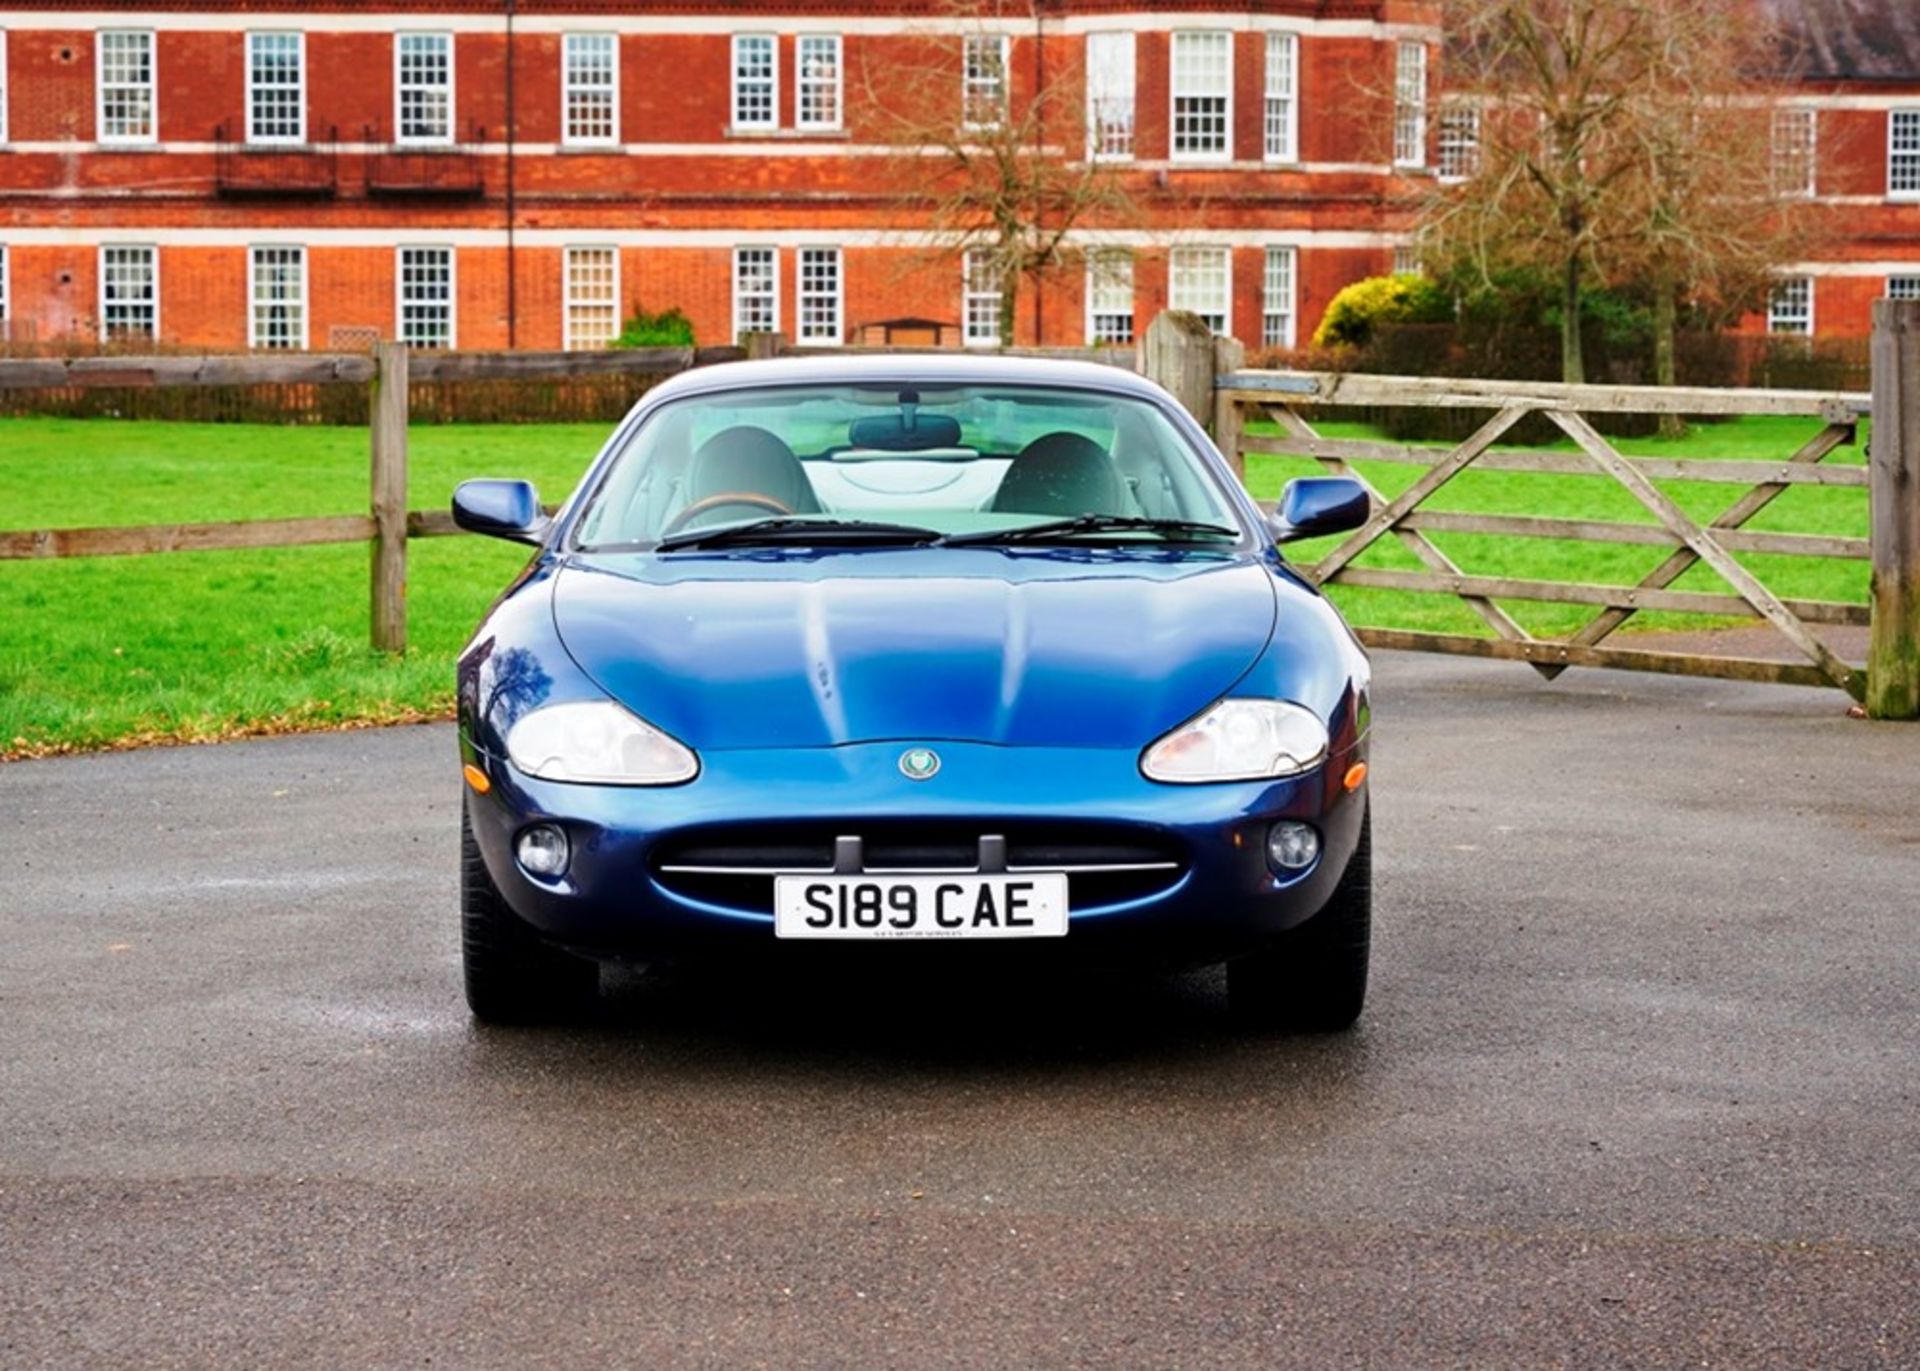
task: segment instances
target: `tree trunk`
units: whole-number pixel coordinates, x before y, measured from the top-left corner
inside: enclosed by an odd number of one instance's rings
[[[1009,348],[1014,346],[1017,315],[1017,308],[1020,273],[1009,270],[1002,273],[998,323],[1000,347]]]
[[[1569,252],[1564,265],[1561,308],[1562,381],[1572,384],[1581,384],[1586,380],[1581,322],[1581,263],[1577,252]]]
[[[1661,386],[1674,386],[1677,382],[1676,338],[1677,324],[1677,286],[1669,273],[1663,271],[1656,275],[1654,283],[1654,305],[1653,338],[1655,382]],[[1663,413],[1659,420],[1659,432],[1663,438],[1680,438],[1686,434],[1686,424],[1680,415]]]

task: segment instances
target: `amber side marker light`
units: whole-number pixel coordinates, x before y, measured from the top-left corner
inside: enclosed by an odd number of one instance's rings
[[[463,776],[468,785],[478,794],[483,795],[488,794],[492,786],[489,778],[478,768],[471,764],[464,764],[462,770]]]
[[[1356,790],[1365,780],[1368,774],[1368,766],[1364,763],[1355,763],[1344,775],[1344,785],[1346,790],[1351,791]]]

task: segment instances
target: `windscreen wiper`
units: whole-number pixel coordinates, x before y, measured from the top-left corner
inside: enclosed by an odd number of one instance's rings
[[[1005,543],[1066,541],[1090,535],[1136,531],[1162,534],[1170,540],[1184,535],[1227,538],[1239,538],[1238,530],[1222,524],[1184,519],[1102,514],[1087,514],[1074,517],[1002,529],[985,530],[948,536],[941,541],[946,546],[991,545]]]
[[[657,551],[763,544],[920,545],[937,541],[942,537],[938,530],[908,524],[798,516],[776,516],[735,524],[687,530],[661,538],[653,547]]]

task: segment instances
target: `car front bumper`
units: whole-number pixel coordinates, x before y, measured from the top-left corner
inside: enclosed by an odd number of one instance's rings
[[[937,742],[939,773],[924,781],[909,780],[899,768],[905,742],[705,754],[698,778],[674,787],[604,787],[538,781],[462,741],[466,759],[486,774],[488,790],[468,795],[471,826],[490,874],[510,907],[537,933],[556,944],[596,958],[642,961],[819,955],[851,944],[783,942],[774,936],[770,876],[781,869],[815,869],[835,835],[865,836],[869,851],[897,854],[869,866],[948,866],[939,851],[981,835],[1005,835],[1017,864],[1069,871],[1070,931],[1065,938],[990,943],[1024,956],[1107,962],[1204,963],[1244,953],[1315,914],[1330,896],[1359,838],[1367,787],[1345,785],[1349,769],[1365,757],[1365,741],[1300,777],[1272,782],[1169,786],[1144,779],[1135,752],[1032,748]],[[533,823],[554,823],[568,835],[572,858],[562,877],[538,879],[522,870],[512,852],[517,834]],[[1311,822],[1321,833],[1321,855],[1304,873],[1275,874],[1267,858],[1267,832],[1280,818]],[[684,857],[720,852],[765,874],[765,879],[690,877]],[[904,954],[904,943],[888,943],[884,954]],[[932,940],[948,956],[955,942]],[[1115,854],[1129,861],[1086,861]]]

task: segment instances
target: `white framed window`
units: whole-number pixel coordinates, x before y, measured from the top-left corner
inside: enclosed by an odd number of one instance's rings
[[[284,350],[308,347],[307,304],[307,254],[303,247],[257,246],[250,250],[248,268],[249,326],[249,346],[256,349]]]
[[[1889,110],[1888,194],[1894,198],[1920,198],[1920,108]]]
[[[1437,172],[1442,181],[1459,182],[1471,179],[1479,170],[1480,152],[1481,110],[1477,104],[1454,102],[1444,106],[1439,113],[1437,132]]]
[[[396,108],[395,113],[396,142],[411,145],[443,145],[453,142],[454,79],[453,36],[449,33],[397,33],[394,38]]]
[[[8,327],[9,313],[9,264],[7,250],[5,244],[0,244],[0,341],[5,341],[11,336]]]
[[[618,38],[611,33],[568,33],[563,38],[562,121],[562,142],[568,146],[611,146],[617,142],[618,62]]]
[[[1269,246],[1265,252],[1262,286],[1262,343],[1268,347],[1293,348],[1296,340],[1297,300],[1296,248],[1285,246]]]
[[[566,247],[564,258],[564,290],[563,345],[566,350],[607,348],[619,335],[619,255],[616,247],[594,245]]]
[[[304,33],[275,31],[247,33],[247,141],[251,143],[294,144],[306,141]]]
[[[981,128],[998,126],[1006,120],[1008,108],[1007,76],[1009,39],[1006,35],[969,34],[964,37],[963,64],[963,121],[967,126]]]
[[[777,249],[770,247],[740,247],[735,250],[733,268],[733,317],[735,342],[750,333],[771,333],[778,331],[779,309],[779,274]]]
[[[798,127],[809,129],[837,129],[843,124],[844,74],[841,36],[836,34],[802,34],[796,38],[796,122]]]
[[[732,41],[732,124],[737,129],[768,129],[776,127],[778,122],[777,38],[770,34],[735,34]]]
[[[843,257],[840,249],[833,247],[809,247],[800,250],[798,262],[799,282],[797,333],[799,342],[817,345],[837,345],[843,341]]]
[[[1086,35],[1085,45],[1088,146],[1089,156],[1106,159],[1127,159],[1134,155],[1136,92],[1136,38],[1133,32],[1093,32]]]
[[[1089,254],[1087,287],[1088,307],[1087,337],[1090,345],[1126,345],[1134,343],[1134,259],[1125,249],[1105,249]]]
[[[7,118],[8,65],[7,60],[7,31],[0,27],[0,146],[8,141]]]
[[[455,256],[452,247],[416,246],[397,249],[397,307],[399,340],[412,347],[426,349],[453,348],[456,336]]]
[[[1191,312],[1201,317],[1216,334],[1229,333],[1231,306],[1231,263],[1229,250],[1224,247],[1189,246],[1173,249],[1169,263],[1169,308]]]
[[[1792,335],[1811,335],[1813,331],[1813,282],[1809,276],[1781,278],[1774,286],[1770,297],[1768,313],[1768,329],[1770,333]]]
[[[134,338],[154,339],[158,337],[159,300],[157,250],[152,245],[103,245],[99,251],[100,331],[103,340]]]
[[[1775,194],[1792,197],[1810,197],[1815,193],[1817,120],[1816,110],[1803,108],[1778,108],[1772,112],[1770,150],[1772,183]]]
[[[1409,244],[1397,245],[1393,250],[1391,266],[1391,275],[1424,275],[1418,248]]]
[[[1231,158],[1232,33],[1224,31],[1175,31],[1171,38],[1171,155],[1174,160],[1223,161]]]
[[[1001,343],[1000,320],[1003,295],[1001,273],[986,249],[968,249],[963,258],[963,298],[962,302],[963,340],[968,346],[997,346]]]
[[[114,30],[100,32],[96,38],[97,141],[120,144],[154,142],[156,137],[155,61],[154,34],[150,31]]]
[[[1393,160],[1396,167],[1414,168],[1425,167],[1427,159],[1427,48],[1421,41],[1403,41],[1397,44],[1393,133]]]
[[[1886,298],[1893,300],[1920,300],[1920,275],[1901,275],[1888,278],[1886,285]]]
[[[1264,159],[1270,162],[1289,163],[1298,161],[1298,36],[1290,32],[1270,31],[1266,37],[1264,89]]]

